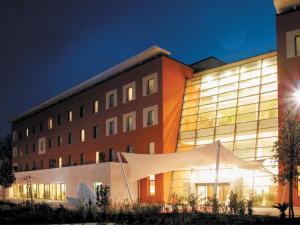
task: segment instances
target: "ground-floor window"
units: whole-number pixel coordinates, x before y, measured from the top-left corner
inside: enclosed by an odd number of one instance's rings
[[[60,200],[66,200],[66,184],[60,183],[53,183],[49,184],[30,184],[32,185],[26,184],[14,184],[12,188],[13,188],[13,197],[16,198],[31,198],[31,196],[36,199]]]
[[[153,196],[154,194],[155,196],[155,175],[150,175],[149,178],[149,195]]]

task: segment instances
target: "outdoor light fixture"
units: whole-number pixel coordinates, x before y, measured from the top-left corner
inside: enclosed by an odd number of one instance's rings
[[[300,104],[300,90],[296,90],[293,95],[294,95],[294,101],[298,104]]]

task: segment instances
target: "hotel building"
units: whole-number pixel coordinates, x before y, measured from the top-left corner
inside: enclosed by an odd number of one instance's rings
[[[220,168],[220,180],[218,188],[218,198],[225,202],[231,189],[245,197],[254,196],[260,205],[268,205],[281,200],[284,193],[287,200],[288,190],[273,182],[271,172],[275,173],[272,148],[278,137],[278,129],[286,104],[286,99],[300,86],[300,12],[295,1],[274,1],[277,12],[276,22],[277,30],[277,51],[267,53],[227,64],[213,57],[188,65],[171,58],[168,51],[155,46],[148,49],[104,72],[22,114],[12,121],[13,165],[17,180],[8,193],[10,198],[30,198],[29,185],[35,199],[66,201],[67,197],[76,197],[79,185],[83,182],[92,189],[101,183],[111,186],[111,198],[116,201],[122,201],[127,198],[122,191],[124,183],[116,153],[125,152],[148,154],[156,154],[189,151],[219,140],[228,150],[241,159],[265,168],[266,173],[253,171],[242,173],[230,168]],[[211,197],[213,188],[212,168],[195,168],[152,175],[130,185],[138,202],[169,202],[174,195],[183,196],[194,193],[202,198]],[[294,187],[295,206],[300,206],[300,187]]]

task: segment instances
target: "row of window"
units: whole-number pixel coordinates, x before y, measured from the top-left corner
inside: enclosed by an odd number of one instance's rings
[[[147,96],[158,92],[157,73],[155,73],[150,75],[143,78],[143,91],[142,95]],[[132,101],[136,99],[136,81],[130,83],[123,86],[123,95],[122,102],[125,103]],[[117,106],[117,88],[105,93],[105,109],[109,109]],[[99,113],[99,100],[95,100],[93,103],[93,113]],[[48,129],[52,130],[54,126],[54,122],[53,118],[49,118],[47,123]],[[83,104],[80,108],[79,116],[84,117],[86,113],[86,108]],[[73,111],[68,111],[67,118],[68,122],[73,122]],[[62,123],[62,115],[57,115],[57,124],[59,127]],[[13,131],[12,138],[14,142],[18,140],[18,135],[16,131]],[[25,137],[29,137],[30,133],[30,129],[26,127],[25,132]],[[42,121],[40,124],[40,131],[44,131],[44,124]],[[34,124],[31,131],[34,135],[36,132],[36,128]],[[22,131],[19,131],[19,139],[22,139]]]
[[[148,127],[153,126],[158,124],[158,106],[154,105],[143,109],[143,127]],[[128,113],[123,115],[123,132],[127,132],[132,131],[136,129],[136,111]],[[117,116],[106,120],[106,136],[114,135],[118,133],[117,128],[118,127],[117,122]],[[45,138],[40,138],[38,141],[38,153],[41,154],[45,153],[46,147]],[[100,133],[99,126],[94,126],[93,129],[93,135],[92,135],[94,139],[99,137]],[[80,133],[80,142],[86,142],[86,130],[81,128]],[[57,140],[57,147],[62,147],[63,143],[63,137],[58,135]],[[73,135],[70,131],[68,134],[68,144],[73,144]],[[48,138],[48,149],[51,149],[53,146],[53,140]],[[13,156],[14,158],[18,156],[18,150],[16,146],[13,149]],[[29,145],[25,145],[25,154],[29,154]],[[32,152],[36,152],[36,147],[35,143],[32,143]]]
[[[60,157],[57,159],[52,159],[54,158],[49,159],[48,164],[48,168],[60,168],[66,166],[74,166],[78,164],[74,161],[74,160],[72,155],[69,155],[64,165],[62,157]],[[104,152],[96,151],[95,156],[95,163],[112,162],[116,161],[116,151],[114,148],[110,148],[108,152],[108,158],[107,158],[105,153]],[[18,166],[15,162],[14,167],[14,171],[18,170],[22,171],[23,169],[27,171],[29,170],[44,169],[44,160],[41,160],[39,166],[34,160],[30,168],[29,162],[25,164],[25,168],[18,168]],[[148,142],[148,153],[151,154],[155,154],[155,144],[154,142],[150,142],[149,144]],[[80,160],[79,164],[82,165],[89,163],[86,159],[86,155],[84,153],[80,153]],[[126,152],[130,153],[134,153],[134,149],[132,145],[127,145],[126,148]]]

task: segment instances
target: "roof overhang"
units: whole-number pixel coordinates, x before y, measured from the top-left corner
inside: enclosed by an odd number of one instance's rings
[[[297,8],[298,7],[300,7],[300,0],[274,0],[274,5],[276,9],[277,14],[279,14],[287,12]]]

